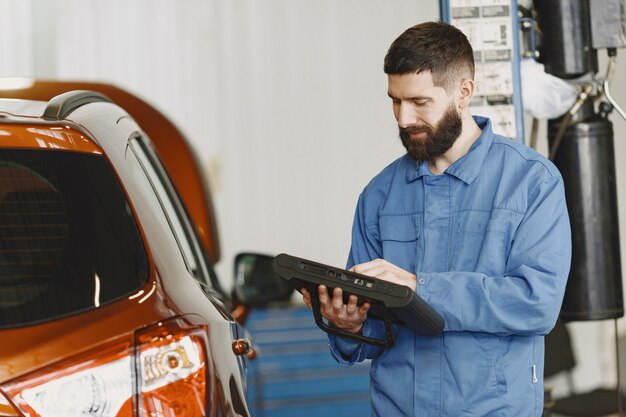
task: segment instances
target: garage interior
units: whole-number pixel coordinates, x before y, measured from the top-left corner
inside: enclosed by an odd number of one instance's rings
[[[420,22],[439,19],[443,1],[394,0],[389,2],[354,0],[339,1],[273,0],[189,0],[184,2],[104,0],[0,0],[0,86],[28,83],[30,79],[102,82],[118,86],[149,102],[174,122],[192,145],[206,174],[216,211],[222,256],[215,268],[224,289],[234,286],[233,258],[239,252],[294,253],[332,265],[345,266],[355,202],[367,181],[403,152],[386,92],[386,75],[382,72],[383,58],[390,42],[404,29]],[[614,389],[619,380],[626,381],[626,327],[621,313],[614,317],[572,319],[566,323],[576,365],[545,380],[553,398],[600,388]],[[357,387],[352,393],[354,401],[342,415],[349,415],[367,402],[367,367],[355,368],[350,375],[325,368],[332,358],[318,355],[325,348],[324,336],[307,317],[301,300],[295,296],[280,314],[271,309],[254,312],[248,328],[271,353],[271,342],[291,331],[293,339],[310,337],[313,347],[308,360],[320,369],[319,378],[302,385],[304,391],[330,380],[326,388],[336,395],[342,384]],[[615,109],[607,115],[613,127],[617,209],[614,227],[621,260],[626,255],[626,122]],[[276,369],[287,365],[279,349],[274,358],[250,364],[250,405],[257,416],[278,416],[288,400],[275,397],[268,406],[259,400],[282,378]],[[548,118],[536,118],[528,111],[523,113],[523,140],[527,145],[536,130],[535,148],[547,157],[550,151]],[[614,101],[626,108],[625,51],[618,45],[610,91]],[[289,379],[276,389],[283,392],[309,370],[286,370]],[[598,49],[598,77],[603,77],[610,63],[605,49]],[[609,292],[620,286],[626,262],[622,263]],[[588,0],[592,8],[621,3]],[[532,1],[519,1],[519,5],[532,9]],[[267,371],[272,375],[266,381],[257,375]],[[621,358],[618,370],[616,348]]]

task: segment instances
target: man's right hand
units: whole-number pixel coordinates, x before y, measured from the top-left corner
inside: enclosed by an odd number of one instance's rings
[[[363,324],[367,317],[367,313],[370,307],[369,303],[365,302],[361,306],[357,306],[357,298],[354,294],[349,296],[348,304],[344,304],[343,299],[343,293],[340,287],[335,288],[331,297],[326,286],[320,285],[318,288],[318,293],[320,304],[321,315],[328,320],[336,327],[345,331],[356,334],[361,331]],[[310,295],[306,289],[302,287],[301,291],[304,301],[309,308],[311,308],[311,302]]]

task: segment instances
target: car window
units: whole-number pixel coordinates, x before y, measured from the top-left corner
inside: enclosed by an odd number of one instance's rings
[[[130,148],[145,172],[165,214],[169,225],[176,239],[187,268],[192,276],[203,286],[203,290],[224,302],[226,297],[202,248],[191,224],[188,216],[168,175],[147,138],[140,136],[135,136],[130,142]]]
[[[70,314],[91,309],[133,293],[147,281],[148,261],[141,237],[131,209],[111,167],[102,155],[55,150],[23,149],[0,149],[0,328],[15,327],[50,320]]]

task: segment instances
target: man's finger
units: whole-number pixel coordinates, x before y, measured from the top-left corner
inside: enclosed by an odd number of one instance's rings
[[[346,312],[351,315],[355,313],[357,310],[357,302],[358,298],[354,295],[350,295],[348,303],[346,308]]]
[[[328,303],[329,301],[329,296],[327,288],[323,285],[318,286],[318,292],[320,304],[324,305]]]
[[[369,267],[363,269],[358,273],[365,275],[375,277],[377,277],[387,271],[388,269],[386,265],[373,265]]]
[[[355,265],[351,270],[353,270],[358,273],[364,274],[364,271],[387,264],[385,260],[378,258],[377,259],[359,264]]]
[[[360,315],[364,315],[368,312],[370,308],[370,304],[366,302],[359,306],[358,311]]]
[[[303,299],[306,305],[310,308],[311,308],[311,305],[310,296],[306,288],[301,288],[300,292],[301,292]]]
[[[340,310],[342,309],[344,304],[343,302],[343,298],[342,293],[343,295],[342,289],[338,287],[336,287],[333,292],[332,304],[334,309],[336,310]]]

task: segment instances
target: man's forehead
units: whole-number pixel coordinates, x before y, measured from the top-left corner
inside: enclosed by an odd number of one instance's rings
[[[443,94],[445,94],[445,89],[434,85],[432,74],[430,71],[423,71],[419,73],[393,74],[388,74],[388,95],[393,98],[397,98],[409,96],[412,98],[422,97],[429,98]]]

